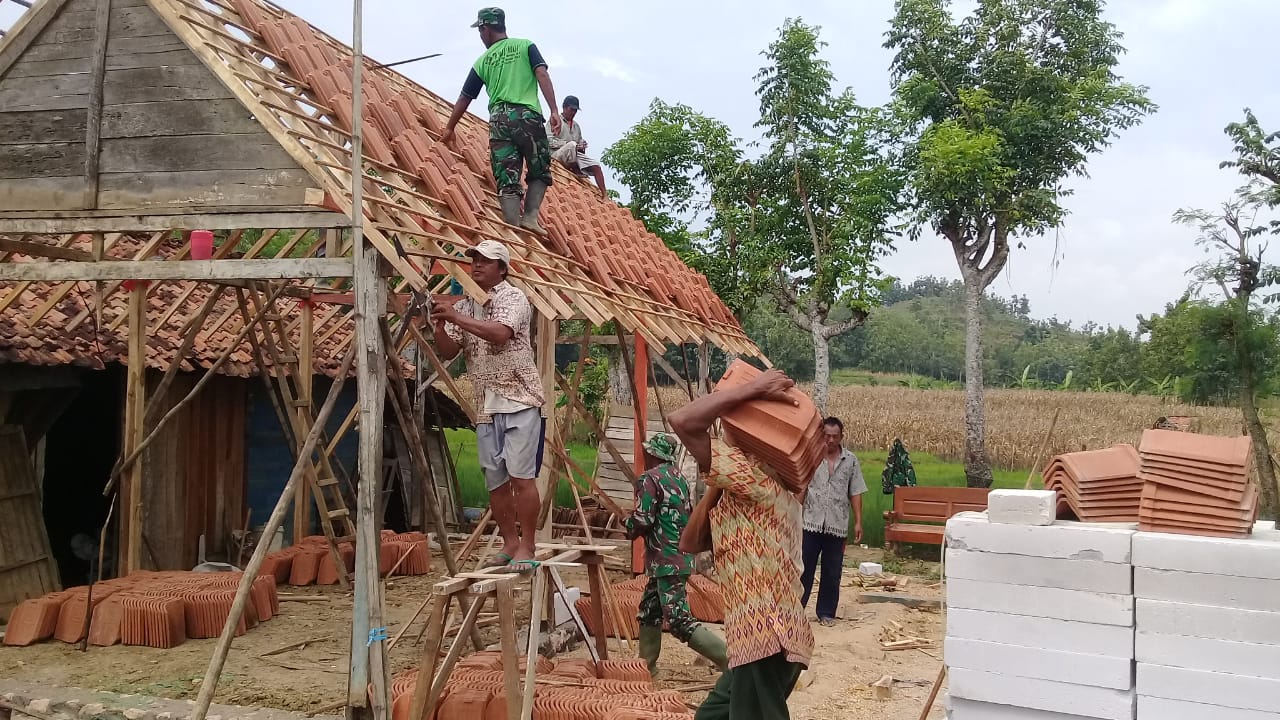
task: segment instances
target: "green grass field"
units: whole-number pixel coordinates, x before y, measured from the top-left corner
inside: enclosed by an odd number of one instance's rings
[[[856,451],[869,489],[863,497],[863,543],[874,547],[883,546],[883,513],[892,508],[892,497],[881,492],[880,478],[887,456],[883,450]],[[473,430],[448,430],[447,437],[455,459],[464,507],[487,507],[488,501],[476,452],[476,437]],[[927,453],[919,452],[911,455],[919,486],[963,487],[965,483],[962,464],[943,461]],[[579,443],[570,443],[569,450],[574,461],[586,471],[593,471],[596,460],[594,447]],[[1026,480],[1026,471],[1008,471],[996,470],[994,488],[1022,488]],[[566,482],[562,481],[557,489],[556,504],[562,507],[574,507],[572,493]],[[578,487],[587,487],[584,479]],[[1039,487],[1038,478],[1032,485]]]

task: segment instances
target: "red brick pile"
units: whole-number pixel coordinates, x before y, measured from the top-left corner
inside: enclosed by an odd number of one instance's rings
[[[104,646],[117,644],[172,648],[190,638],[213,638],[220,634],[232,607],[242,573],[149,572],[140,571],[123,578],[109,580],[93,585],[91,608],[88,587],[82,586],[24,601],[11,614],[4,637],[4,645],[25,646],[52,638],[68,643],[76,643],[85,638],[85,616],[91,613],[88,634],[89,644]],[[241,634],[279,613],[279,604],[274,577],[260,576],[253,582],[250,598],[237,630]]]
[[[723,623],[725,614],[724,599],[718,583],[703,576],[695,574],[690,577],[686,594],[691,612],[697,620],[710,623]],[[632,637],[636,637],[639,630],[637,615],[648,579],[647,575],[612,585],[613,598]],[[574,604],[592,636],[598,634],[600,629],[596,627],[593,618],[594,598],[582,597]],[[604,635],[619,637],[612,614],[606,611],[604,615]]]
[[[594,665],[590,660],[569,659],[553,662],[539,656],[535,662],[536,677],[533,715],[540,720],[674,720],[692,717],[678,691],[660,691],[654,685],[642,660],[610,660],[604,662],[604,678],[596,679]],[[458,662],[451,674],[433,720],[507,720],[501,653],[487,651],[474,654]],[[392,720],[408,720],[418,675],[416,669],[398,675],[392,682]],[[522,656],[520,660],[521,672],[527,667],[527,658]],[[573,686],[551,684],[573,682]]]
[[[338,583],[339,574],[326,538],[322,536],[305,537],[302,542],[267,555],[259,574],[274,577],[277,583],[291,585],[332,585]],[[425,575],[431,571],[430,549],[427,536],[420,532],[396,533],[384,529],[381,536],[379,565],[381,575]],[[355,549],[352,543],[340,543],[339,552],[348,573],[354,572]]]

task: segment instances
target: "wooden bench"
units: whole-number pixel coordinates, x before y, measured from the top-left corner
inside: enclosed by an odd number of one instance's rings
[[[952,516],[961,512],[986,510],[989,488],[915,487],[897,487],[894,492],[893,509],[884,513],[884,534],[886,546],[892,550],[895,543],[903,542],[942,545],[945,529],[945,522]]]

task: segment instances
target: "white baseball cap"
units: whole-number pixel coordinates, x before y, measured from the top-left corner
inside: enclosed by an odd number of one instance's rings
[[[510,254],[508,249],[503,243],[493,240],[484,240],[474,247],[467,250],[465,254],[471,258],[478,254],[492,260],[499,260],[509,267],[510,265]]]

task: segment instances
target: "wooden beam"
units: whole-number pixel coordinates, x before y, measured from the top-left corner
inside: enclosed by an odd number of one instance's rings
[[[98,200],[100,147],[104,96],[104,86],[108,40],[110,27],[111,0],[97,0],[94,46],[91,56],[92,64],[90,75],[89,100],[86,122],[85,159],[84,171],[85,185],[83,201],[83,207],[96,209]]]
[[[303,258],[286,259],[264,259],[127,261],[123,260],[96,263],[86,262],[33,262],[0,264],[0,281],[34,281],[39,282],[62,281],[183,280],[254,280],[352,277],[353,265],[351,259]]]
[[[545,421],[544,444],[549,438],[553,442],[558,442],[561,435],[557,428],[557,416],[554,399],[556,392],[555,339],[559,324],[555,318],[539,313],[535,316],[536,332],[536,345],[535,360],[543,387],[544,399],[544,408],[548,408]],[[539,517],[539,526],[535,532],[538,542],[550,541],[552,537],[552,512],[543,512],[543,508],[549,508],[554,497],[558,478],[557,463],[544,457],[541,470],[535,482],[536,491],[540,494]]]
[[[145,364],[147,327],[146,322],[146,283],[136,283],[130,290],[128,313],[128,359],[127,363],[124,447],[129,454],[138,450],[145,431]],[[142,570],[141,564],[143,519],[142,463],[135,463],[129,468],[127,482],[128,537],[125,546],[126,570],[130,572]]]
[[[168,215],[156,209],[148,209],[145,215],[123,215],[120,210],[83,212],[56,211],[46,212],[40,216],[32,216],[30,210],[19,213],[0,213],[0,234],[60,234],[94,232],[147,232],[167,230],[230,230],[256,228],[297,229],[335,227],[347,222],[342,214],[310,210],[294,211],[260,208],[238,211],[229,208],[217,213],[194,213],[188,208]]]
[[[305,301],[301,303],[302,322],[300,332],[300,343],[298,365],[298,384],[300,395],[299,402],[306,401],[306,405],[292,410],[307,420],[311,420],[314,371],[314,311],[312,302]],[[312,505],[310,482],[298,483],[294,504],[295,521],[294,526],[294,544],[300,544],[312,523]]]

